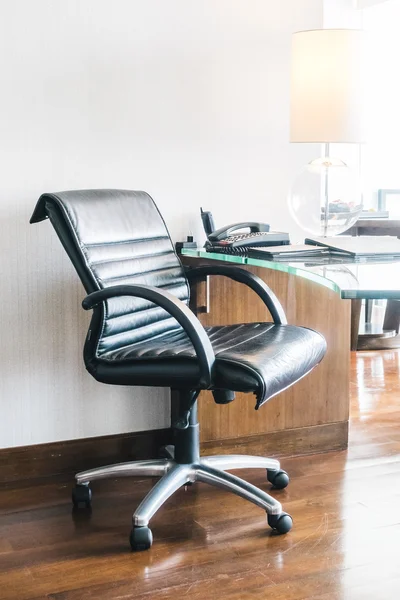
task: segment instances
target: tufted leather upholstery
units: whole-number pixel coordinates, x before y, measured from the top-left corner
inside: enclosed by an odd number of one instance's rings
[[[37,222],[49,217],[73,263],[87,291],[91,292],[122,284],[142,284],[168,291],[188,305],[190,290],[182,265],[175,253],[163,219],[150,196],[143,192],[112,190],[86,190],[41,195],[30,222]],[[107,299],[94,312],[84,351],[85,363],[90,373],[99,381],[122,385],[146,385],[193,389],[198,387],[199,367],[195,351],[183,328],[163,309],[146,300],[127,296]],[[256,393],[258,407],[268,399],[294,383],[310,371],[323,358],[326,348],[325,340],[316,332],[299,327],[269,323],[253,323],[205,328],[215,354],[212,388]]]

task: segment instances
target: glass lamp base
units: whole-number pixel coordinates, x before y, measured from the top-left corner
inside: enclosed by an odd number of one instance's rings
[[[289,199],[289,209],[296,223],[307,232],[317,236],[333,236],[348,230],[358,219],[362,210],[361,194],[359,188],[359,177],[342,160],[325,156],[312,161],[303,168],[293,182]]]

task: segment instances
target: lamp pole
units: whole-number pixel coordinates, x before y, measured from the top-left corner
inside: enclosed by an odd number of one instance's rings
[[[325,201],[324,218],[323,233],[323,237],[327,237],[329,221],[329,172],[328,170],[330,165],[329,160],[329,142],[325,144],[325,149],[324,172],[324,193]]]

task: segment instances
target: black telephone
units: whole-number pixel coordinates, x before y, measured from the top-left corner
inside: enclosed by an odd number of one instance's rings
[[[215,224],[211,212],[205,211],[201,208],[201,215],[205,232],[207,236],[206,248],[209,250],[226,251],[235,250],[240,251],[240,249],[248,247],[267,246],[272,246],[290,243],[288,234],[277,232],[270,232],[270,225],[256,222],[249,222],[237,223],[215,230]],[[234,232],[243,229],[250,229],[249,233],[241,233],[234,234]]]

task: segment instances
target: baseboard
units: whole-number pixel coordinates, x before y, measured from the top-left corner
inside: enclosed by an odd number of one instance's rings
[[[59,476],[71,477],[76,472],[112,463],[156,457],[160,447],[172,442],[172,429],[159,429],[126,434],[120,434],[4,449],[0,449],[0,484]],[[335,450],[341,450],[347,447],[348,439],[348,421],[287,430],[251,436],[203,442],[201,446],[201,454],[235,454],[240,453],[283,457],[317,453]]]
[[[219,454],[236,454],[245,453],[249,454],[281,457],[296,456],[342,450],[348,447],[348,421],[333,423],[279,431],[249,436],[202,442],[201,447],[202,453],[206,455]]]
[[[0,451],[0,484],[58,476],[70,476],[79,471],[109,464],[132,460],[137,460],[156,457],[160,446],[171,443],[172,435],[171,429],[159,429],[125,434],[120,434],[27,446],[2,449]]]

